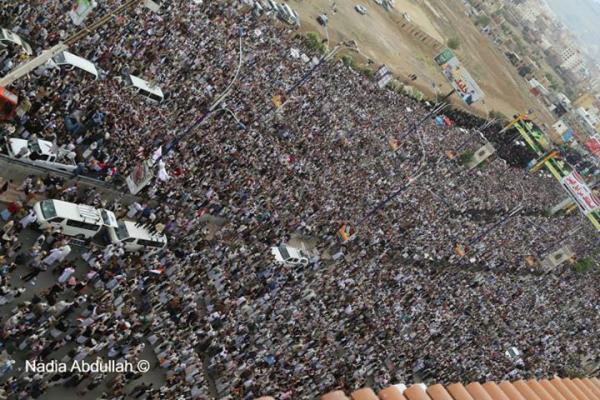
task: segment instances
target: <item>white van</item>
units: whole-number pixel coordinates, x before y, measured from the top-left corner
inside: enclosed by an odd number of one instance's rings
[[[64,235],[71,236],[81,239],[94,237],[104,227],[117,227],[117,221],[113,212],[103,209],[97,209],[87,205],[71,203],[59,200],[44,200],[34,204],[34,211],[37,217],[37,223],[41,229],[52,228],[60,228]]]
[[[283,244],[282,245],[271,248],[271,252],[275,258],[277,262],[290,265],[301,265],[305,266],[309,264],[309,255],[299,249]]]
[[[109,240],[112,244],[123,243],[124,250],[133,252],[143,250],[150,252],[158,251],[167,246],[167,239],[165,235],[159,234],[154,234],[144,228],[136,226],[134,222],[128,221],[118,221],[118,227],[110,227],[107,229]]]

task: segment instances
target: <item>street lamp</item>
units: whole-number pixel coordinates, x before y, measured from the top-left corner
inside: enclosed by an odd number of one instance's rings
[[[176,137],[174,141],[167,146],[167,152],[171,150],[179,141],[199,126],[210,116],[214,113],[217,108],[229,95],[234,84],[238,79],[243,63],[243,29],[240,27],[238,31],[240,36],[239,43],[239,60],[237,69],[231,81],[221,95],[219,95],[206,112],[202,113],[199,118],[182,133]]]
[[[243,130],[246,130],[246,127],[244,123],[243,123],[239,120],[234,112],[228,108],[224,106],[222,106],[219,110],[219,111],[223,111],[229,113],[236,122],[237,123],[239,128]]]

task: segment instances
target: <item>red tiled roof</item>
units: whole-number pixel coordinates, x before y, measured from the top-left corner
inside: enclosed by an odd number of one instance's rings
[[[489,382],[483,384],[471,383],[465,386],[459,383],[452,384],[446,387],[438,384],[427,387],[422,384],[411,385],[408,389],[405,385],[394,385],[381,390],[377,395],[371,388],[360,389],[351,393],[349,397],[342,391],[334,391],[321,396],[320,400],[600,400],[600,380],[596,378],[575,379],[563,378],[554,378],[550,380],[545,379],[539,380],[520,380],[513,382],[503,381],[499,383]],[[275,400],[271,397],[262,397],[256,400]]]

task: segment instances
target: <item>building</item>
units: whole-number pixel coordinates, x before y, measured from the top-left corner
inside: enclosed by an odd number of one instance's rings
[[[446,386],[439,384],[428,385],[420,383],[410,385],[402,384],[397,384],[381,389],[377,395],[371,388],[358,389],[347,395],[341,390],[336,390],[323,395],[319,400],[436,400],[513,399],[576,400],[590,400],[600,398],[600,380],[596,378],[563,378],[555,377],[550,379],[542,379],[518,380],[514,382],[504,381],[498,383],[490,381],[483,384],[476,382],[466,384],[454,383]],[[521,353],[514,347],[504,352],[507,357],[519,358]],[[274,400],[274,397],[261,397],[255,400]]]
[[[589,92],[586,92],[578,98],[572,102],[574,108],[578,108],[582,107],[587,110],[588,110],[594,107],[600,109],[600,100]]]
[[[538,18],[540,16],[544,14],[545,10],[542,4],[532,0],[528,0],[517,5],[515,8],[519,16],[525,23],[534,24]]]

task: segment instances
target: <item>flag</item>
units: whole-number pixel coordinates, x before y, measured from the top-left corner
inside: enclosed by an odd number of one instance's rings
[[[450,128],[452,128],[454,126],[454,122],[449,118],[447,116],[443,116],[443,121],[446,126]]]
[[[152,162],[153,164],[157,162],[158,160],[162,158],[162,146],[158,146],[160,147],[154,151],[152,155]]]
[[[272,102],[275,108],[278,109],[282,107],[286,100],[284,95],[282,94],[277,94],[272,97]]]
[[[396,151],[400,146],[400,141],[397,139],[393,138],[389,138],[388,142],[390,147],[393,151]]]
[[[158,175],[158,179],[164,182],[171,178],[170,177],[167,172],[166,169],[166,164],[161,159],[158,164],[159,168]]]
[[[342,241],[347,241],[353,238],[356,232],[354,228],[351,225],[347,224],[343,224],[338,231],[338,233]]]
[[[77,0],[76,6],[75,4],[72,10],[68,14],[74,24],[78,26],[82,24],[82,23],[92,10],[98,4],[93,0]]]

